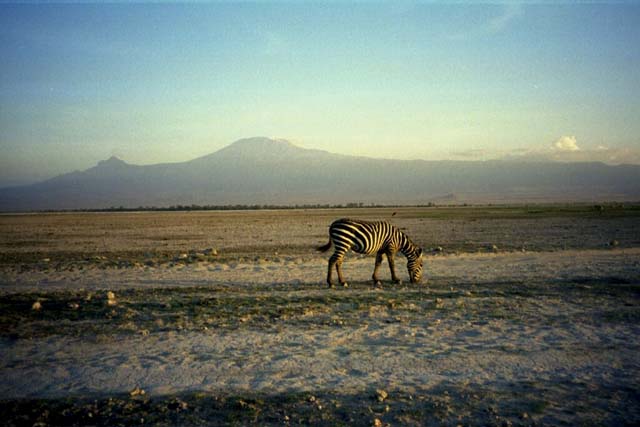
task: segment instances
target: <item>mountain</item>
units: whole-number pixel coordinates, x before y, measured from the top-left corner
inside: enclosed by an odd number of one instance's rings
[[[600,163],[582,163],[487,161],[482,162],[454,161],[392,160],[340,155],[319,150],[305,149],[286,141],[263,138],[250,138],[238,141],[214,153],[185,162],[142,166],[129,164],[115,157],[100,162],[90,169],[64,174],[36,184],[0,189],[0,211],[26,211],[33,210],[185,205],[278,204],[329,204],[356,202],[387,204],[403,204],[484,202],[583,201],[640,200],[640,166],[630,165],[611,166]]]

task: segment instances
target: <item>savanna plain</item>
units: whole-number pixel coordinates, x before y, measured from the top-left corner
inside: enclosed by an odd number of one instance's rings
[[[639,425],[640,413],[640,205],[557,205],[230,211],[15,214],[0,215],[0,417],[3,425],[26,426],[69,425],[501,425]],[[342,268],[350,286],[328,288],[325,283],[328,254],[314,250],[328,241],[328,224],[341,217],[391,221],[426,251],[423,283],[410,285],[404,259],[399,253],[395,264],[404,283],[392,285],[386,261],[381,268],[382,287],[371,283],[374,257],[349,253]]]

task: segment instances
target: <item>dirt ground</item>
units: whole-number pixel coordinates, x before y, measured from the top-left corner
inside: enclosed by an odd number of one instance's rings
[[[638,425],[640,418],[640,208],[633,206],[523,206],[503,207],[410,208],[212,212],[78,213],[0,216],[0,416],[7,425],[453,425]],[[350,254],[343,267],[350,287],[327,289],[324,281],[328,256],[313,249],[327,242],[329,222],[340,217],[391,220],[426,250],[425,283],[393,285],[384,266],[382,288],[371,285],[373,258]],[[402,256],[397,263],[401,278],[408,279]]]

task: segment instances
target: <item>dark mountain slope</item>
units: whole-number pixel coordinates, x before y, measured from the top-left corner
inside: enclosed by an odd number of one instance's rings
[[[186,162],[143,166],[131,165],[113,157],[89,169],[66,174],[32,185],[0,189],[0,211],[88,208],[187,205],[341,203],[354,202],[393,204],[419,204],[444,198],[450,201],[490,202],[640,200],[640,166],[610,166],[600,163],[576,163],[489,161],[485,162],[389,160],[340,155],[318,150],[303,149],[286,141],[263,138],[251,138],[238,141],[214,153]]]

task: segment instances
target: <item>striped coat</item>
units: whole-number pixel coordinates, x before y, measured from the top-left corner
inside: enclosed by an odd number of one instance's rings
[[[376,286],[380,284],[377,274],[383,257],[385,254],[388,260],[392,279],[394,283],[400,283],[400,280],[396,274],[395,269],[394,257],[397,252],[401,252],[407,259],[407,266],[411,283],[418,283],[422,275],[422,250],[417,246],[401,231],[396,227],[384,221],[374,222],[350,219],[340,219],[333,222],[329,229],[329,243],[317,249],[324,252],[334,245],[334,252],[329,260],[327,278],[327,283],[332,286],[332,273],[335,266],[340,284],[347,286],[342,274],[341,267],[345,254],[350,250],[364,254],[376,254],[376,261],[372,278]]]

